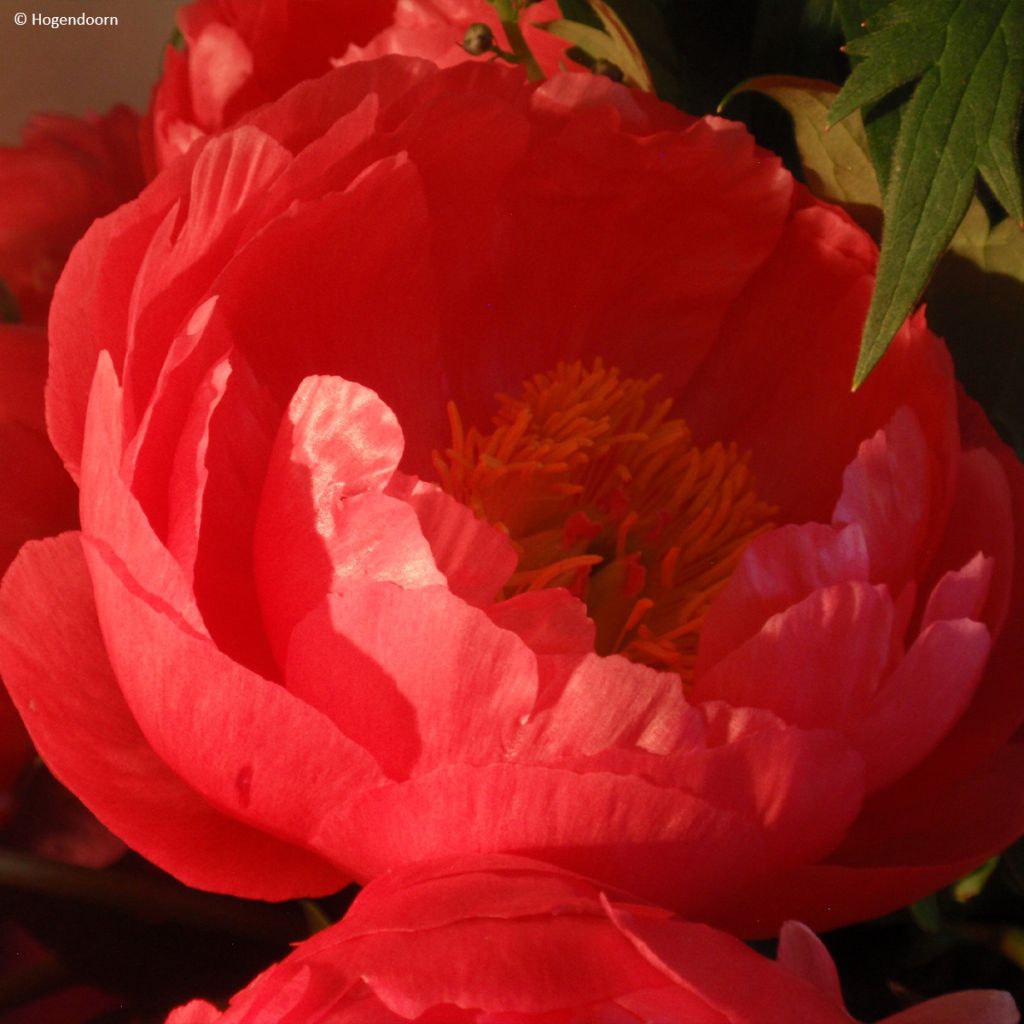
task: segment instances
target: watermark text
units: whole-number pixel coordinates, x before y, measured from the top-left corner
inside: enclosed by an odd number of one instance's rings
[[[36,12],[32,13],[18,12],[13,17],[14,23],[19,26],[44,27],[55,29],[67,27],[104,27],[117,26],[119,21],[117,16],[109,15],[93,15],[82,13],[75,15],[49,15]]]

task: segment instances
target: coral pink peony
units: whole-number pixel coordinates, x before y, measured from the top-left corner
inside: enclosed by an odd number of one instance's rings
[[[325,73],[336,64],[392,54],[425,57],[445,66],[470,59],[461,44],[471,23],[487,23],[500,46],[505,42],[494,6],[485,0],[293,0],[196,0],[180,9],[178,19],[185,50],[167,48],[163,76],[154,93],[150,114],[154,162],[160,167],[187,150],[196,139],[224,129],[261,104],[277,98],[294,85]],[[532,25],[561,17],[556,0],[539,0],[522,20],[528,42],[542,66],[552,74],[560,65],[566,44]]]
[[[49,403],[50,433],[81,485],[82,531],[27,547],[0,593],[0,667],[49,765],[117,835],[192,885],[268,898],[321,893],[417,860],[493,852],[528,854],[701,920],[759,933],[796,914],[818,927],[875,914],[925,893],[988,857],[1022,831],[1024,758],[1007,740],[1024,716],[1019,638],[1000,627],[1022,604],[1014,544],[1023,490],[1020,468],[968,405],[959,419],[947,352],[916,317],[860,392],[848,392],[876,257],[871,241],[840,212],[817,203],[735,124],[693,119],[601,79],[569,74],[534,88],[515,69],[388,58],[339,68],[188,152],[131,204],[95,226],[72,259],[55,300]]]
[[[94,220],[136,196],[143,186],[138,115],[123,105],[104,115],[81,119],[58,115],[39,115],[27,123],[21,147],[0,147],[0,279],[17,301],[22,322],[44,326],[53,289],[72,247]]]
[[[408,1020],[452,1024],[499,1021],[503,1024],[655,1024],[848,1024],[832,959],[813,934],[801,925],[789,924],[783,931],[777,964],[765,959],[734,938],[703,925],[684,922],[657,908],[605,895],[585,879],[514,857],[493,857],[481,861],[433,863],[383,877],[365,889],[343,921],[302,944],[287,959],[260,975],[221,1012],[199,1000],[172,1012],[167,1024],[251,1024],[272,1020],[277,1024],[399,1024]],[[976,990],[934,1000],[887,1019],[892,1024],[1016,1024],[1020,1017],[1009,994]]]

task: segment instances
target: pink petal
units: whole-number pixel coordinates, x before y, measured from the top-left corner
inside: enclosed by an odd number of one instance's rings
[[[439,109],[432,123],[424,116],[421,133],[445,141],[465,118],[489,116],[488,137],[534,141],[525,154],[510,153],[508,171],[503,167],[482,185],[480,172],[470,184],[453,178],[450,152],[435,143],[429,160],[417,150],[416,157],[439,229],[437,235],[453,240],[436,254],[445,288],[443,314],[445,357],[454,397],[467,422],[488,423],[497,392],[515,393],[525,378],[552,368],[551,338],[559,339],[559,358],[591,360],[597,354],[632,378],[664,375],[662,394],[677,395],[719,339],[733,305],[777,244],[792,202],[793,187],[774,157],[754,150],[750,136],[722,120],[695,121],[683,132],[660,130],[679,127],[678,112],[652,115],[646,107],[643,128],[624,128],[620,106],[629,106],[617,98],[585,110],[533,118],[529,134],[502,111]],[[551,182],[574,181],[571,203],[554,193]],[[570,75],[566,90],[584,88]],[[686,240],[701,237],[699,252]],[[560,230],[549,227],[556,212]],[[453,125],[438,123],[445,113]]]
[[[816,591],[803,600],[769,619],[761,631],[697,679],[693,694],[698,700],[721,699],[734,705],[769,708],[785,720],[806,728],[823,727],[846,731],[857,725],[875,691],[892,649],[894,621],[892,602],[885,590],[863,582],[846,582]]]
[[[834,962],[821,940],[806,926],[796,921],[788,921],[782,926],[776,960],[779,964],[811,984],[839,1007],[844,1006],[838,973]]]
[[[483,613],[438,587],[409,590],[387,584],[347,583],[301,623],[292,634],[286,673],[288,689],[329,716],[346,735],[370,751],[393,778],[419,775],[447,763],[485,763],[505,758],[520,720],[532,707],[536,690],[536,663],[531,651],[513,634],[494,626]]]
[[[150,592],[178,614],[198,633],[204,629],[188,580],[180,567],[154,533],[147,517],[122,477],[120,465],[124,447],[122,432],[122,396],[108,352],[102,352],[98,359],[89,403],[82,458],[80,510],[83,534],[92,541],[115,553],[130,575],[145,580]]]
[[[946,537],[936,562],[939,570],[960,569],[980,551],[993,559],[992,578],[981,618],[989,626],[994,642],[989,662],[971,703],[953,730],[928,760],[934,788],[973,769],[1009,739],[1024,719],[1024,703],[1020,699],[1020,681],[1024,666],[1024,632],[1015,627],[1024,612],[1024,592],[1014,581],[1016,561],[1024,547],[1024,536],[1013,536],[1024,518],[1024,471],[1011,452],[1008,461],[994,457],[996,453],[975,449],[961,458],[958,485]]]
[[[265,190],[288,166],[291,155],[272,139],[254,128],[244,128],[220,135],[188,155],[178,170],[184,179],[179,185],[176,205],[152,237],[141,263],[137,265],[128,314],[127,343],[122,376],[129,427],[134,429],[152,396],[173,339],[181,331],[191,313],[208,295],[213,276],[235,251]],[[139,203],[139,215],[153,208],[153,198],[147,190]]]
[[[981,449],[973,449],[962,454],[959,460],[956,485],[945,531],[930,570],[933,576],[962,567],[980,552],[994,560],[991,592],[984,611],[984,620],[996,633],[1005,620],[1013,578],[1015,551],[1014,530],[1015,512],[1008,473],[991,452]]]
[[[697,666],[697,678],[732,650],[756,634],[770,617],[798,603],[815,591],[835,584],[868,579],[870,568],[864,534],[857,524],[840,530],[814,523],[785,525],[755,539],[747,549],[725,587],[712,604],[701,632]]]
[[[346,740],[328,719],[275,684],[270,683],[226,657],[208,640],[187,629],[172,612],[164,611],[123,569],[90,545],[86,554],[93,577],[99,617],[113,669],[127,703],[155,752],[173,771],[224,813],[302,848],[341,858],[343,848],[333,842],[332,822],[362,789],[379,781],[380,773],[365,751]]]
[[[872,286],[877,255],[873,242],[840,211],[799,201],[780,242],[731,308],[714,347],[680,397],[680,406],[701,444],[728,439],[753,452],[752,466],[760,496],[780,505],[782,522],[827,521],[839,496],[842,474],[864,439],[887,424],[898,407],[905,405],[913,412],[936,457],[938,467],[950,467],[957,453],[954,391],[950,360],[944,346],[928,332],[920,314],[901,330],[875,374],[852,396],[850,384]]]
[[[818,932],[882,915],[920,898],[965,875],[1017,839],[1024,828],[1024,810],[1019,795],[1024,784],[1024,746],[1013,743],[980,770],[950,786],[931,788],[902,783],[871,796],[843,843],[826,862],[796,867],[733,897],[723,893],[711,918],[717,926],[749,936],[773,936],[788,916],[797,915]]]
[[[638,777],[507,764],[479,766],[447,766],[421,777],[372,791],[358,800],[349,819],[344,849],[351,854],[358,878],[373,878],[386,870],[420,861],[470,854],[513,853],[542,860],[698,916],[717,899],[717,894],[763,872],[765,845],[756,825],[729,810],[716,808],[692,794],[653,785]]]
[[[933,504],[939,504],[939,495],[931,477],[931,453],[919,423],[909,408],[901,407],[886,426],[859,446],[857,456],[844,471],[842,494],[834,509],[833,522],[837,527],[857,522],[864,531],[871,564],[871,579],[899,588],[923,567],[934,543]]]
[[[486,610],[491,620],[504,629],[510,630],[520,636],[537,657],[538,675],[538,694],[535,710],[539,711],[557,698],[579,663],[595,651],[595,627],[583,602],[560,587],[521,594],[493,605]]]
[[[389,495],[401,498],[415,510],[422,531],[430,546],[434,561],[447,580],[449,589],[456,595],[477,606],[486,606],[497,600],[501,589],[516,567],[518,557],[507,536],[489,524],[477,518],[470,509],[441,490],[437,485],[397,473],[386,489]]]
[[[167,1019],[166,1024],[215,1024],[222,1019],[222,1015],[212,1004],[199,1000],[194,1000],[174,1010]]]
[[[7,575],[0,591],[0,664],[9,691],[20,708],[37,747],[57,777],[70,787],[106,825],[135,849],[192,886],[279,900],[297,892],[331,892],[345,882],[345,876],[322,858],[231,818],[193,789],[155,753],[127,707],[104,649],[79,535],[69,534],[26,546]],[[275,863],[275,872],[267,873],[266,863]]]
[[[962,569],[947,571],[929,593],[921,624],[922,631],[934,622],[956,619],[982,620],[993,574],[994,560],[978,552]]]
[[[126,204],[109,216],[95,222],[70,257],[55,291],[49,328],[51,348],[50,369],[46,393],[47,423],[55,446],[72,475],[77,477],[84,431],[87,400],[100,350],[108,349],[115,367],[123,367],[129,330],[129,304],[139,268],[157,226],[164,219],[189,171],[186,161],[146,190],[145,199]]]
[[[230,98],[252,75],[254,66],[253,55],[237,32],[227,24],[215,22],[206,27],[189,47],[189,73],[191,98],[197,122],[209,131],[222,129],[224,108]]]
[[[985,625],[966,619],[938,621],[927,627],[910,648],[902,661],[885,682],[864,717],[849,730],[851,741],[864,754],[869,792],[877,790],[901,777],[930,753],[966,711],[981,677],[991,645],[991,638]]]
[[[300,202],[266,225],[226,265],[217,282],[218,300],[234,339],[259,379],[268,382],[275,400],[285,406],[305,376],[333,374],[372,388],[398,417],[406,437],[416,440],[415,450],[406,452],[405,469],[429,476],[431,449],[443,447],[448,435],[435,310],[438,292],[428,246],[432,235],[418,172],[404,155],[369,166],[345,189]]]
[[[661,673],[618,657],[602,658],[589,653],[573,670],[556,702],[546,710],[523,720],[513,748],[516,759],[535,763],[596,755],[610,748],[638,748],[654,754],[669,754],[678,750],[704,745],[705,719],[701,711],[686,704],[677,674]]]
[[[808,1024],[849,1024],[850,1019],[844,1010],[810,984],[805,984],[781,971],[770,961],[761,957],[735,938],[702,925],[664,919],[641,908],[633,912],[605,903],[609,918],[644,958],[677,984],[697,994],[708,1006],[718,1010],[730,1020],[755,1021],[759,1024],[791,1024],[795,1021]]]
[[[370,389],[332,377],[312,377],[301,383],[281,424],[270,459],[255,528],[253,563],[267,634],[279,662],[283,664],[292,628],[350,571],[423,585],[443,581],[419,531],[415,515],[403,502],[378,496],[401,458],[402,432],[393,414]],[[370,566],[360,565],[359,553],[372,552]]]
[[[706,704],[702,709],[708,718],[707,751],[702,757],[690,756],[680,783],[720,807],[728,807],[755,821],[762,830],[773,862],[796,864],[818,860],[839,845],[860,810],[864,795],[862,759],[841,734],[826,730],[805,731],[783,725],[772,713],[750,708],[736,709],[722,704]]]
[[[261,674],[270,675],[276,672],[264,629],[253,570],[252,557],[256,515],[278,417],[272,419],[268,399],[236,352],[230,359],[231,370],[223,394],[209,415],[209,429],[203,460],[201,503],[193,586],[207,628],[220,649]]]

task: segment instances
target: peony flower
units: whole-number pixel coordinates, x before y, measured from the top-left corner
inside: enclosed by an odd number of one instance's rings
[[[288,958],[264,972],[232,1000],[224,1014],[198,999],[172,1013],[167,1024],[254,1024],[258,1021],[346,1024],[397,1024],[404,1021],[473,1022],[500,1021],[504,1024],[626,1024],[630,1022],[714,1024],[849,1024],[832,959],[811,931],[791,921],[782,932],[777,964],[765,959],[734,938],[703,925],[685,922],[662,910],[603,893],[583,878],[518,858],[494,857],[478,862],[437,862],[384,876],[365,888],[343,921],[301,944]],[[1012,997],[1005,993],[975,990],[933,1000],[886,1019],[892,1024],[1015,1024],[1019,1019]]]
[[[697,919],[764,934],[795,913],[819,927],[876,915],[954,879],[1021,833],[1021,749],[1006,742],[1024,716],[1019,639],[1001,625],[1019,612],[1020,468],[968,404],[959,413],[947,353],[916,316],[857,394],[848,388],[876,261],[872,242],[840,212],[815,201],[734,123],[694,119],[601,79],[567,74],[535,88],[513,69],[387,59],[341,67],[188,151],[133,203],[96,225],[74,255],[54,301],[49,411],[52,438],[80,483],[82,531],[26,547],[0,591],[0,669],[50,768],[124,841],[192,885],[268,899],[323,893],[417,861],[489,852],[526,854]]]
[[[44,327],[52,292],[71,249],[92,222],[138,194],[143,184],[139,144],[139,118],[131,109],[119,105],[105,115],[81,119],[59,115],[40,115],[30,120],[24,130],[21,147],[0,147],[0,279],[16,300],[22,322]]]
[[[505,45],[495,8],[485,0],[356,0],[226,0],[195,0],[178,11],[178,21],[186,49],[167,48],[162,79],[155,89],[149,117],[155,163],[160,168],[185,151],[197,139],[226,128],[257,106],[275,99],[300,82],[320,76],[336,64],[394,54],[423,57],[445,66],[470,59],[462,44],[467,30],[473,23],[488,24],[498,45]],[[560,18],[556,0],[539,0],[522,23],[529,43],[544,68],[553,73],[559,67],[566,45],[532,24]]]

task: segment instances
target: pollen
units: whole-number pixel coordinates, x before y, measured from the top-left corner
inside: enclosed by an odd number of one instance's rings
[[[596,626],[598,653],[619,654],[691,680],[701,626],[712,600],[725,584],[750,540],[770,528],[776,509],[758,498],[748,455],[732,443],[698,447],[685,420],[671,415],[672,400],[651,400],[660,378],[631,379],[597,360],[590,366],[564,363],[525,382],[519,397],[500,395],[491,431],[466,428],[454,403],[448,405],[452,446],[433,457],[443,489],[508,535],[519,554],[518,568],[505,587],[505,598],[546,587],[564,587],[583,600]]]

